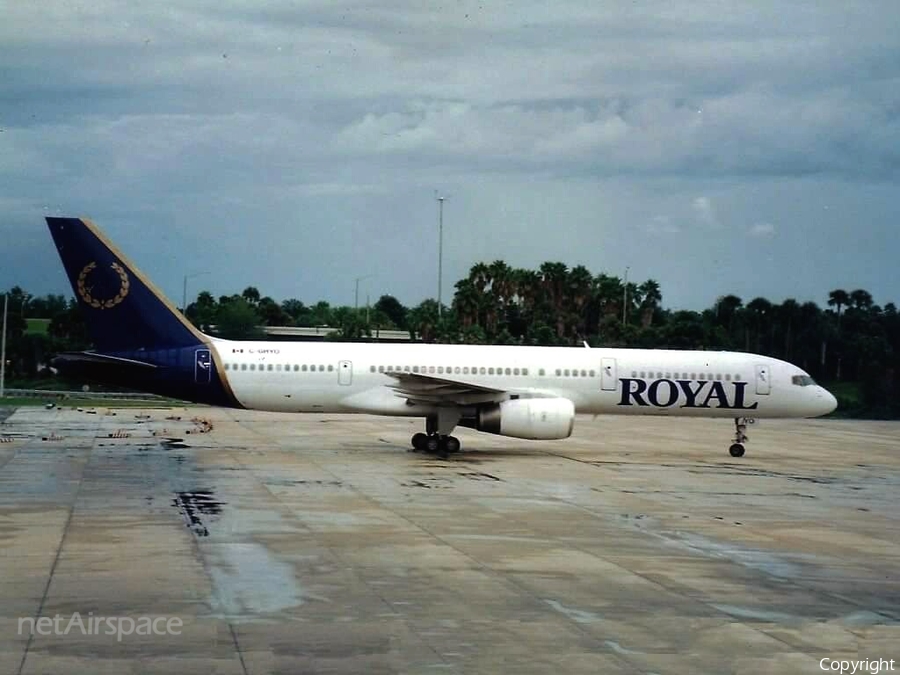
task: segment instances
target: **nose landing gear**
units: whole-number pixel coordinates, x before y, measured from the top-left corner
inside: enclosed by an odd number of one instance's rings
[[[734,417],[735,427],[735,435],[733,444],[729,448],[729,454],[733,457],[737,458],[742,457],[745,453],[744,443],[748,442],[749,438],[746,433],[747,425],[755,420],[748,418]]]

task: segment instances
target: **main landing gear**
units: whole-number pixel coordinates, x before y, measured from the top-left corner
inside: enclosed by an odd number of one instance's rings
[[[411,444],[416,451],[426,452],[430,454],[435,454],[445,460],[450,454],[459,452],[461,447],[460,441],[447,433],[440,433],[437,416],[428,416],[426,420],[426,433],[416,433],[411,440]],[[448,431],[451,431],[457,420],[453,420],[453,424]],[[442,424],[445,430],[448,424]],[[446,423],[446,419],[441,421]]]
[[[755,421],[751,418],[739,418],[734,418],[735,426],[735,436],[733,444],[729,448],[729,453],[732,457],[737,458],[742,457],[745,453],[744,443],[748,442],[749,438],[746,433],[747,426]]]

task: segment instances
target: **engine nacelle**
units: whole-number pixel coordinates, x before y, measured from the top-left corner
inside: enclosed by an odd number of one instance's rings
[[[574,405],[570,400],[563,398],[533,398],[509,400],[478,408],[477,416],[471,425],[477,430],[505,436],[535,440],[550,440],[568,438],[573,430],[575,410]]]

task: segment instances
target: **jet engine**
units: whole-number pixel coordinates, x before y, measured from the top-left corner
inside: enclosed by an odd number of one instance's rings
[[[481,406],[477,409],[475,418],[464,419],[460,421],[460,425],[489,433],[512,437],[535,440],[550,440],[570,437],[573,428],[575,411],[573,402],[564,398],[530,398],[508,400]]]

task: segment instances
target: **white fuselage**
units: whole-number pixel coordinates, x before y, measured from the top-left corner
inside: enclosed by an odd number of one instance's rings
[[[732,352],[588,348],[411,344],[279,342],[237,342],[215,339],[212,344],[218,361],[238,402],[246,408],[282,412],[311,412],[368,413],[401,416],[425,416],[435,410],[427,405],[413,404],[395,389],[398,380],[388,372],[417,373],[438,379],[503,391],[508,398],[536,398],[557,397],[571,400],[577,413],[640,414],[724,417],[814,417],[832,411],[836,401],[830,393],[812,382],[803,370],[787,362],[759,355]]]

